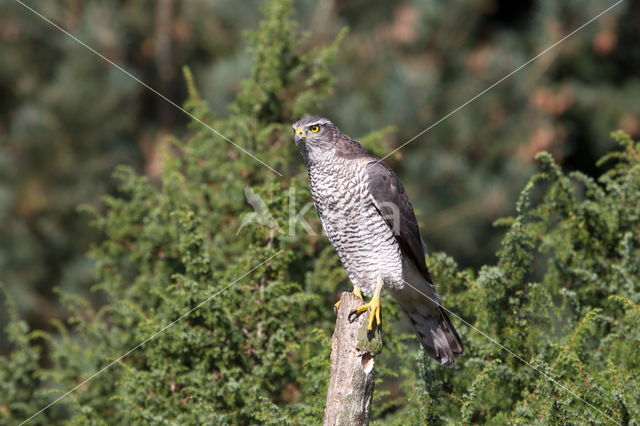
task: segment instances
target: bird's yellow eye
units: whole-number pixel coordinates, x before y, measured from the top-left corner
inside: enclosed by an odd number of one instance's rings
[[[319,131],[320,127],[318,125],[314,125],[309,128],[309,129],[311,132],[316,133]]]

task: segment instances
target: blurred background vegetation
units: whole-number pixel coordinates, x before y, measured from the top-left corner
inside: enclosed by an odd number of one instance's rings
[[[257,177],[270,172],[229,148],[173,106],[12,0],[0,0],[0,281],[15,304],[15,318],[26,318],[28,326],[10,327],[1,339],[4,354],[14,347],[22,329],[45,329],[56,339],[63,334],[53,320],[82,323],[55,290],[88,298],[93,306],[110,305],[125,291],[114,282],[136,282],[128,300],[156,311],[158,325],[189,306],[172,306],[162,315],[162,297],[141,303],[155,278],[160,288],[171,288],[175,274],[186,274],[204,299],[214,286],[202,277],[211,271],[183,255],[201,243],[177,239],[178,230],[198,236],[212,252],[200,255],[221,267],[249,241],[271,245],[272,239],[251,234],[230,243],[234,232],[195,228],[236,226],[239,215],[251,210],[244,202],[244,186],[254,185],[265,194],[278,192],[277,176]],[[194,80],[188,108],[280,168],[302,192],[306,184],[286,125],[304,111],[329,116],[352,138],[368,137],[369,147],[381,156],[390,152],[612,4],[600,1],[510,1],[482,0],[365,2],[360,0],[273,2],[270,22],[253,38],[246,32],[259,26],[263,1],[178,1],[69,0],[54,2],[25,2],[181,106],[189,96],[181,66],[189,65]],[[562,44],[386,159],[402,177],[417,210],[423,236],[432,251],[448,253],[434,264],[450,282],[441,283],[469,319],[479,314],[461,307],[479,295],[465,290],[492,282],[488,268],[480,278],[460,278],[465,268],[504,262],[495,254],[505,233],[491,225],[499,217],[513,215],[518,195],[537,168],[534,158],[538,151],[547,150],[561,169],[598,177],[604,170],[595,161],[615,147],[609,131],[620,128],[636,139],[640,136],[640,26],[640,2],[626,1]],[[279,283],[275,293],[296,299],[290,280],[303,287],[302,300],[314,293],[324,297],[309,304],[321,330],[331,332],[331,313],[320,313],[345,279],[322,239],[303,239],[292,242],[306,248],[264,278]],[[310,366],[308,357],[286,368],[287,350],[271,365],[283,388],[258,389],[253,403],[262,407],[261,421],[278,411],[260,398],[299,403],[300,393],[314,394],[313,385],[296,382],[305,367],[320,375],[322,361]],[[423,414],[403,411],[398,400],[421,382],[386,378],[386,398],[378,418],[449,418],[447,403],[437,413],[431,404]],[[138,334],[125,331],[136,322],[121,312],[109,321],[120,333],[100,329],[89,343],[101,342],[113,357],[154,331],[148,324]],[[526,378],[492,364],[492,373],[511,383],[513,394],[491,409],[473,408],[473,396],[465,400],[465,420],[489,420],[506,407],[517,407]],[[576,325],[591,308],[600,309],[597,295],[575,296],[571,310],[555,287],[549,296],[569,318],[563,326]],[[75,353],[82,365],[61,372],[55,383],[69,384],[113,358]],[[155,210],[150,200],[179,216],[176,230],[162,234],[166,222],[142,231],[136,225]],[[534,345],[504,331],[496,308],[478,321],[497,336],[513,339],[514,348],[534,355]],[[438,393],[469,389],[474,363],[457,382],[423,367],[425,383],[440,383]],[[29,367],[74,363],[69,348],[47,351]],[[194,200],[177,200],[173,171],[191,179]],[[108,389],[99,388],[84,401],[104,398],[90,415],[102,418],[109,409]],[[246,420],[252,410],[241,411],[239,401],[225,401],[218,409],[235,414],[220,420]],[[318,402],[288,409],[288,416],[317,414]],[[229,280],[254,264],[247,260],[218,278]],[[90,225],[93,216],[77,209],[82,203],[96,208],[97,226]],[[118,391],[123,395],[148,378],[138,376]],[[187,159],[184,164],[172,164],[162,153],[169,151]],[[164,267],[132,271],[131,263],[155,265],[159,258]],[[183,204],[200,203],[200,196],[220,198],[183,211]],[[528,282],[505,299],[516,305]],[[547,272],[541,259],[531,277],[543,278]],[[111,177],[118,164],[136,172],[119,172],[120,182]],[[287,338],[297,338],[292,323],[281,329]],[[197,185],[219,181],[211,195]],[[639,303],[632,284],[624,295]],[[152,376],[144,359],[134,366]],[[153,252],[154,260],[143,257],[150,247],[164,247]],[[205,318],[202,325],[218,324],[220,317]],[[10,323],[8,312],[1,312],[2,325]],[[131,200],[133,212],[116,200]],[[140,418],[152,422],[150,412],[139,412]],[[50,415],[54,420],[69,413],[61,410]],[[562,282],[553,270],[552,288]],[[119,250],[128,243],[132,258]],[[619,250],[620,233],[610,249]],[[390,348],[399,349],[400,341],[390,341]],[[612,285],[603,298],[620,289]],[[198,158],[216,170],[206,171]],[[44,393],[30,403],[48,400]],[[544,384],[528,388],[534,395]],[[214,143],[219,155],[204,146]],[[339,44],[332,44],[346,26]],[[128,408],[143,402],[127,400]],[[205,222],[193,226],[189,217]],[[624,266],[632,278],[637,270]],[[285,8],[298,28],[286,19]],[[97,282],[102,291],[89,292]],[[480,347],[479,359],[489,357]],[[228,252],[214,247],[229,244]],[[221,354],[208,354],[211,363]]]
[[[96,205],[103,194],[114,192],[113,169],[118,164],[128,164],[155,180],[161,167],[159,153],[170,135],[184,135],[187,116],[12,0],[1,0],[0,115],[0,268],[2,279],[33,321],[61,316],[51,289],[86,290],[91,282],[90,263],[84,255],[97,234],[76,206],[85,203]],[[512,210],[514,198],[531,172],[534,153],[548,149],[565,168],[595,174],[595,160],[613,146],[607,133],[619,127],[633,136],[640,136],[640,53],[635,47],[640,36],[640,3],[625,2],[579,33],[402,149],[388,160],[401,175],[418,210],[428,247],[452,254],[461,264],[476,266],[492,259],[499,237],[490,223]],[[331,41],[344,26],[350,29],[332,69],[337,81],[331,96],[317,113],[333,118],[348,135],[356,137],[390,125],[383,154],[400,145],[610,5],[606,2],[506,1],[485,0],[369,2],[296,1],[295,14],[308,47]],[[189,64],[204,98],[216,116],[229,116],[228,106],[251,66],[244,31],[257,25],[261,1],[69,1],[31,4],[43,14],[180,105],[187,95],[180,68]]]

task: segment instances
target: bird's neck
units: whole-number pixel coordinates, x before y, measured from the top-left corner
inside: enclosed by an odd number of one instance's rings
[[[315,167],[325,168],[338,165],[340,167],[347,165],[353,162],[358,162],[364,159],[373,159],[371,155],[360,143],[342,135],[341,137],[334,142],[329,146],[324,146],[303,144],[299,145],[300,152],[308,168]]]
[[[336,154],[333,149],[323,149],[319,147],[306,144],[300,144],[298,147],[304,162],[309,170],[316,167],[323,168],[332,163],[335,163],[338,159]]]

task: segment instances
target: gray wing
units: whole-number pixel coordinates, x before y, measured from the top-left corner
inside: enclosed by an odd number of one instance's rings
[[[392,229],[404,254],[410,258],[416,265],[428,282],[433,283],[425,262],[424,250],[413,208],[405,191],[400,181],[393,171],[385,164],[380,161],[372,161],[367,164],[366,168],[368,177],[370,194],[372,195],[374,204],[379,213],[384,217],[387,223]]]

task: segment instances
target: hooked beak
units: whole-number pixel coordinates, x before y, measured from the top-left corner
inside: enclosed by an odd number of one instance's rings
[[[299,127],[294,129],[295,135],[295,139],[296,145],[300,140],[305,139],[306,139],[306,137],[302,128]]]

